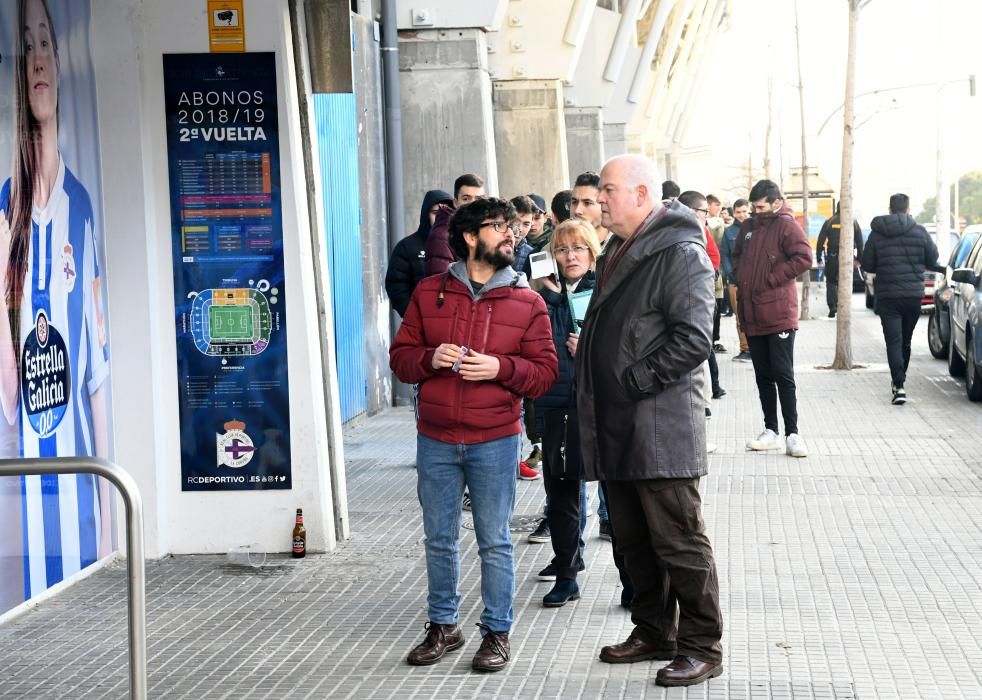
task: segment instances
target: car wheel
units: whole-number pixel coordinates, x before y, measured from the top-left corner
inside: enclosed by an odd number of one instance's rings
[[[949,374],[954,377],[963,377],[966,372],[966,368],[965,361],[959,356],[953,336],[949,343],[948,355],[948,359],[947,363]]]
[[[974,340],[969,336],[967,336],[967,348],[966,387],[968,398],[974,402],[982,401],[982,374],[979,370],[976,360],[974,346]]]
[[[929,349],[933,357],[937,359],[945,359],[948,349],[942,338],[940,330],[940,324],[937,311],[932,309],[929,315],[927,333]]]
[[[865,304],[866,308],[870,309],[874,309],[875,305],[875,300],[872,294],[867,289],[865,293]]]

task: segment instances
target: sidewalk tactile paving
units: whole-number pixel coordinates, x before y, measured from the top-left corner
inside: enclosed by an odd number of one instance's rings
[[[398,409],[345,427],[351,538],[328,555],[309,555],[303,562],[274,556],[260,572],[227,566],[223,556],[181,556],[148,563],[148,642],[151,697],[185,698],[579,698],[700,700],[925,698],[982,699],[982,475],[978,440],[982,406],[968,403],[962,386],[927,352],[923,317],[915,335],[906,407],[891,407],[879,322],[854,297],[853,344],[856,361],[869,366],[861,372],[823,370],[834,354],[834,323],[805,322],[797,341],[800,425],[811,455],[806,459],[746,452],[744,442],[762,428],[752,367],[718,355],[726,397],[714,402],[709,438],[719,446],[702,486],[705,516],[719,571],[724,622],[725,674],[700,687],[666,690],[652,684],[659,662],[609,666],[596,659],[601,646],[623,640],[631,630],[630,616],[619,607],[620,588],[608,543],[597,538],[595,515],[589,523],[581,599],[560,609],[543,609],[540,598],[550,587],[534,577],[551,556],[551,546],[526,543],[524,537],[544,501],[541,482],[518,482],[515,528],[516,590],[513,660],[505,671],[487,676],[472,673],[469,662],[479,642],[480,570],[473,530],[462,529],[461,621],[468,643],[433,667],[408,667],[404,656],[424,635],[426,583],[420,514],[415,489],[415,436],[410,410]],[[128,694],[124,565],[116,563],[0,628],[0,698],[123,698]],[[737,348],[733,319],[722,319],[724,346]],[[817,289],[812,313],[825,310]]]

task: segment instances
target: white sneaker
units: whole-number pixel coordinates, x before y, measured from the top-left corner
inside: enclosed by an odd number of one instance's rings
[[[777,433],[769,429],[765,429],[757,438],[748,441],[746,444],[747,449],[756,451],[760,451],[778,449],[782,447],[781,441]]]
[[[786,453],[791,456],[797,458],[807,457],[808,453],[807,449],[803,440],[797,433],[792,433],[786,437]]]

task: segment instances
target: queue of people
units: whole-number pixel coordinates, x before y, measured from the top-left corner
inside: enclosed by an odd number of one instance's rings
[[[600,171],[580,174],[572,188],[553,195],[548,211],[540,194],[519,195],[507,200],[486,195],[479,175],[461,175],[450,193],[432,189],[423,199],[418,229],[394,250],[386,286],[403,321],[391,348],[391,367],[400,380],[418,386],[418,494],[423,516],[428,586],[426,635],[406,658],[411,665],[426,665],[461,647],[459,577],[462,510],[471,509],[481,562],[482,641],[471,662],[476,671],[497,671],[508,665],[515,590],[514,544],[509,529],[518,478],[542,478],[545,494],[543,517],[528,541],[551,544],[552,557],[537,578],[553,583],[541,605],[557,608],[581,598],[588,482],[598,481],[600,535],[610,541],[634,628],[625,640],[599,648],[602,663],[666,660],[654,681],[666,687],[701,683],[723,673],[722,618],[714,554],[702,517],[699,483],[708,472],[707,420],[713,402],[728,395],[719,382],[717,356],[727,352],[718,335],[722,318],[734,317],[739,343],[734,361],[753,363],[764,430],[745,445],[750,452],[782,449],[793,459],[809,455],[799,430],[794,369],[798,306],[795,280],[813,264],[809,242],[776,184],[764,179],[728,208],[720,199],[661,180],[655,164],[641,155],[610,158]],[[522,419],[532,451],[522,458]],[[893,376],[902,390],[902,369]]]

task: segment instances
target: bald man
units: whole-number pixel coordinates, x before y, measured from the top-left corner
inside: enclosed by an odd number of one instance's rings
[[[711,350],[714,301],[714,272],[707,253],[703,227],[688,208],[673,200],[664,204],[658,199],[660,176],[652,161],[635,154],[608,160],[601,173],[599,197],[603,224],[616,237],[598,264],[596,286],[579,341],[577,363],[579,424],[585,479],[605,481],[616,544],[635,588],[631,609],[635,628],[625,642],[602,648],[599,659],[609,663],[628,663],[652,659],[672,660],[655,676],[658,686],[683,686],[701,683],[722,673],[722,620],[712,546],[705,533],[698,484],[707,471],[702,367]]]

